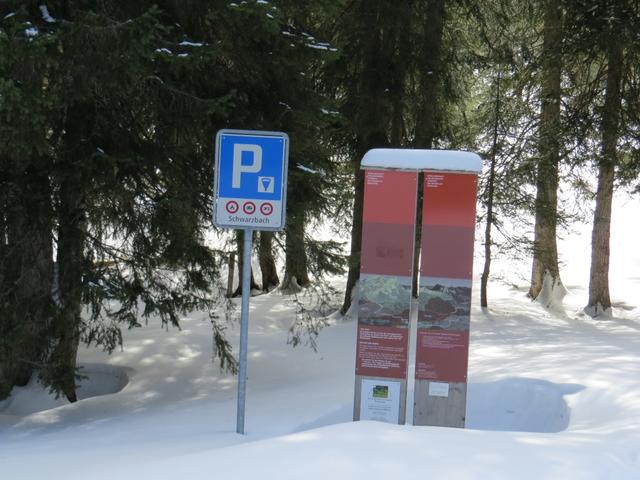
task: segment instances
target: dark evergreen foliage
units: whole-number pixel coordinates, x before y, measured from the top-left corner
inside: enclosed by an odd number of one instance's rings
[[[556,179],[591,197],[593,169],[608,164],[606,185],[640,189],[640,80],[638,3],[630,0],[548,2],[547,25],[564,15],[563,35],[544,41],[545,13],[539,2],[504,0],[403,2],[350,0],[206,1],[54,0],[47,2],[0,0],[0,399],[36,374],[52,389],[75,401],[76,357],[79,343],[96,344],[110,351],[122,345],[122,329],[138,327],[154,318],[178,328],[181,316],[199,308],[210,313],[215,356],[224,369],[237,367],[223,329],[232,307],[221,281],[230,253],[210,247],[214,135],[221,127],[286,131],[290,137],[287,227],[283,233],[261,234],[258,251],[264,293],[279,287],[296,306],[298,317],[290,330],[291,344],[313,344],[337,295],[322,278],[349,272],[342,311],[347,312],[359,270],[363,183],[359,163],[367,149],[378,147],[456,148],[480,151],[492,160],[480,182],[480,219],[486,220],[487,258],[515,251],[531,255],[531,219],[560,225],[573,212],[554,207]],[[348,262],[340,241],[318,239],[314,228],[329,223],[338,234],[352,233]],[[539,240],[533,250],[539,263],[541,250]],[[606,268],[594,262],[597,277]],[[485,287],[490,277],[488,264],[484,276]]]

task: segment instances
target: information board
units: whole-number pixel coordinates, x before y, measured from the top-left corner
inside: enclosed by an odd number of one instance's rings
[[[465,416],[472,278],[472,273],[477,177],[473,174],[438,172],[425,172],[423,206],[419,297],[418,299],[414,412],[414,425],[464,426]]]
[[[409,316],[411,301],[411,280],[414,248],[417,181],[417,172],[408,172],[370,169],[365,171],[365,188],[360,277],[359,286],[356,358],[356,400],[354,404],[354,419],[374,419],[396,423],[404,423],[405,416],[407,365],[409,334]],[[378,386],[382,392],[384,385],[390,385],[390,391],[399,392],[385,401],[380,398],[371,397],[371,385]],[[384,417],[380,414],[383,404],[387,412]]]

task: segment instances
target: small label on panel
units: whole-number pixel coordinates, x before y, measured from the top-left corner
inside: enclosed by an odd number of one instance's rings
[[[363,379],[362,383],[360,413],[360,420],[373,420],[391,423],[397,423],[399,419],[400,407],[400,382],[394,381]]]
[[[444,397],[448,397],[449,391],[449,384],[440,382],[429,382],[428,396]]]
[[[367,174],[367,184],[370,185],[379,185],[383,183],[385,174],[383,173],[385,172],[378,172],[368,171]]]
[[[443,185],[444,183],[445,176],[442,174],[426,174],[426,176],[425,183],[427,188],[437,188]]]

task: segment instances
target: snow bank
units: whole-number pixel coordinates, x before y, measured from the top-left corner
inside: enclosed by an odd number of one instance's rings
[[[622,456],[606,450],[597,442],[592,442],[580,435],[562,438],[541,434],[522,435],[517,433],[485,432],[428,427],[405,427],[364,421],[359,423],[342,424],[243,445],[168,458],[161,458],[150,464],[124,466],[116,465],[114,469],[91,477],[98,479],[151,477],[158,480],[175,478],[176,474],[193,479],[208,479],[213,475],[223,478],[296,480],[355,479],[384,479],[423,480],[427,478],[454,479],[492,479],[499,478],[524,480],[557,479],[637,479],[637,469]]]

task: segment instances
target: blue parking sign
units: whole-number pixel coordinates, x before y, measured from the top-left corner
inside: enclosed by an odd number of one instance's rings
[[[289,139],[286,133],[233,130],[220,130],[216,137],[216,162],[214,192],[214,224],[223,228],[248,228],[260,230],[283,230],[285,222],[286,194],[286,183],[288,160]]]

